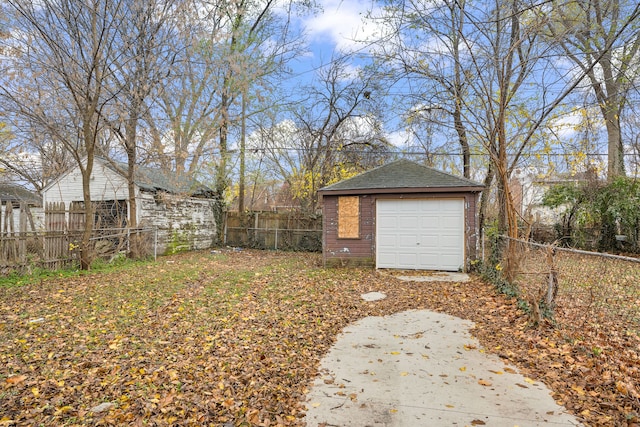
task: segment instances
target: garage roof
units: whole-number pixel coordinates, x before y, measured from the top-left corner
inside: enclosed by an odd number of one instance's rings
[[[474,181],[437,170],[405,159],[401,159],[376,168],[350,178],[320,189],[319,193],[341,194],[399,192],[481,192],[485,186]]]

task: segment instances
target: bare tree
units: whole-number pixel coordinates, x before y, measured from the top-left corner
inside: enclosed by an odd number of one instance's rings
[[[606,127],[608,144],[608,179],[625,174],[624,149],[620,122],[623,110],[627,103],[629,91],[637,81],[640,73],[640,33],[637,28],[640,21],[640,7],[637,3],[617,0],[587,0],[585,1],[554,1],[550,4],[553,8],[545,13],[548,18],[547,35],[550,43],[558,47],[575,65],[578,69],[575,76],[586,76],[593,95],[599,108]]]
[[[153,151],[163,164],[173,164],[177,173],[193,173],[197,171],[210,173],[216,193],[222,198],[229,188],[232,152],[236,149],[230,135],[243,119],[264,108],[261,100],[253,101],[269,93],[270,79],[282,71],[287,61],[294,57],[299,46],[300,35],[291,29],[290,20],[295,4],[307,2],[264,0],[243,0],[231,2],[196,1],[192,9],[179,17],[180,36],[175,44],[181,51],[174,62],[172,75],[166,78],[160,104],[163,115],[149,118],[155,136]],[[223,219],[221,209],[217,214],[218,224],[222,227]],[[247,101],[243,109],[241,104],[242,99]],[[166,147],[169,140],[173,147]]]
[[[12,105],[13,113],[38,125],[57,143],[62,144],[73,157],[81,172],[85,213],[85,228],[82,234],[81,247],[81,268],[89,269],[93,257],[90,241],[93,228],[93,207],[91,202],[90,183],[95,153],[103,135],[103,122],[100,118],[113,98],[113,92],[107,90],[113,66],[119,59],[113,49],[120,18],[120,2],[101,0],[82,1],[70,0],[53,1],[8,0],[9,11],[12,15],[13,31],[12,42],[16,50],[11,67],[12,79],[6,79],[2,87],[2,97]]]
[[[111,73],[110,90],[114,92],[114,104],[104,119],[109,124],[109,129],[117,138],[125,152],[127,163],[126,170],[119,171],[126,177],[128,184],[128,227],[137,228],[137,210],[135,186],[136,168],[138,161],[140,123],[150,114],[151,95],[161,92],[160,85],[164,77],[171,74],[171,66],[176,54],[169,48],[175,34],[172,17],[177,11],[177,2],[153,0],[133,0],[125,3],[119,11],[121,23],[118,27],[118,36],[113,44],[121,60],[112,64],[114,68]]]
[[[378,116],[376,95],[377,87],[374,78],[350,73],[346,58],[333,60],[328,66],[319,70],[318,85],[303,89],[309,95],[293,113],[293,118],[280,124],[261,128],[256,148],[264,151],[272,168],[279,171],[280,178],[284,180],[303,211],[314,212],[318,207],[317,190],[324,186],[377,165],[389,155],[390,146],[383,133]]]
[[[553,57],[555,46],[543,42],[542,35],[549,30],[549,6],[525,0],[495,1],[447,1],[413,0],[408,2],[389,1],[391,36],[382,41],[383,52],[397,64],[396,75],[403,81],[419,78],[424,83],[416,93],[411,85],[410,95],[419,94],[417,105],[442,108],[450,113],[452,125],[458,135],[461,146],[473,142],[489,157],[485,182],[488,186],[496,176],[499,210],[499,229],[514,237],[518,235],[518,217],[509,186],[510,174],[521,162],[524,154],[531,152],[537,146],[542,134],[542,128],[555,110],[574,92],[581,82],[596,70],[596,61],[592,61],[568,78],[569,73],[556,66],[557,58]],[[613,31],[617,38],[621,33],[621,28],[634,20],[636,9]],[[600,59],[612,52],[613,42],[608,41],[596,55]],[[484,191],[480,212],[485,210],[488,191]],[[418,43],[409,43],[410,39],[417,39]],[[633,46],[627,53],[636,52]]]
[[[430,129],[435,125],[444,123],[439,120],[433,120],[433,112],[448,115],[452,121],[460,149],[463,174],[466,178],[470,178],[471,149],[464,116],[465,99],[468,95],[467,88],[470,79],[475,77],[469,72],[468,59],[464,37],[468,37],[467,1],[435,1],[415,0],[403,1],[387,0],[383,15],[369,17],[385,28],[384,37],[373,49],[374,56],[387,75],[391,71],[393,80],[401,80],[411,85],[411,93],[402,93],[397,104],[410,113],[403,113],[412,124],[429,121],[429,126],[418,126],[420,130]],[[421,134],[416,134],[416,138],[422,138]]]

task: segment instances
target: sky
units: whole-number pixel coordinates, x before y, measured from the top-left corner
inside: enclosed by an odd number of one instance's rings
[[[377,39],[382,30],[379,26],[366,19],[369,14],[380,15],[380,7],[376,0],[318,0],[317,2],[321,7],[321,12],[301,18],[298,23],[303,29],[307,37],[308,44],[306,53],[297,58],[291,65],[293,72],[292,81],[298,86],[311,82],[316,76],[317,70],[328,64],[334,59],[344,57],[349,57],[350,67],[354,72],[365,63],[360,54],[366,54],[369,50],[370,45],[366,40]],[[397,130],[397,123],[387,123],[388,141],[399,147],[406,144],[407,134],[401,130]]]
[[[306,32],[309,42],[307,54],[297,59],[293,65],[294,73],[294,78],[297,82],[304,81],[308,82],[313,79],[315,70],[331,61],[335,57],[353,54],[351,61],[354,69],[362,64],[362,60],[355,57],[356,53],[365,53],[369,50],[366,40],[376,39],[385,30],[365,18],[372,12],[373,15],[381,15],[380,3],[375,0],[317,0],[323,11],[315,15],[304,17],[300,23]],[[575,126],[580,122],[581,112],[577,112],[564,115],[555,120],[556,134],[566,140],[572,139],[576,135]],[[388,133],[389,140],[398,147],[405,146],[408,136],[397,123],[386,123],[385,127]],[[573,64],[568,63],[570,69]]]
[[[315,15],[306,16],[299,20],[298,24],[302,27],[308,42],[307,51],[292,64],[295,77],[305,79],[305,75],[310,75],[309,79],[313,77],[314,72],[320,67],[329,63],[335,58],[346,55],[360,53],[366,50],[363,42],[357,40],[365,40],[371,35],[375,27],[371,24],[365,24],[364,20],[368,11],[375,7],[375,0],[317,0],[323,10]],[[357,60],[353,57],[354,67],[357,67]]]
[[[375,7],[374,1],[370,0],[321,0],[323,11],[316,16],[304,18],[303,24],[308,32],[312,47],[320,50],[332,48],[339,51],[348,52],[359,50],[363,45],[356,40],[367,39],[375,30],[372,24],[364,24],[363,20],[366,16],[367,12]]]

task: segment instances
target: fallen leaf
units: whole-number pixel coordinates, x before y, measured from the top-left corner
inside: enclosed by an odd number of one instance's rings
[[[55,411],[55,415],[59,415],[67,413],[72,411],[75,409],[71,406],[67,405],[59,408]]]
[[[24,381],[27,377],[24,375],[17,375],[9,377],[5,380],[6,382],[7,383],[13,385],[18,384]]]
[[[629,393],[629,391],[627,385],[620,381],[617,381],[616,384],[616,390],[620,393],[624,395],[628,395]]]
[[[470,332],[478,342],[468,339],[464,350],[489,349],[502,359],[503,372],[517,374],[516,370],[547,384],[555,400],[583,418],[584,425],[633,426],[625,417],[632,411],[640,381],[637,353],[640,343],[636,322],[624,322],[620,316],[603,316],[596,303],[589,305],[581,296],[598,298],[604,288],[615,312],[633,307],[640,307],[638,299],[616,299],[640,283],[636,267],[618,276],[615,268],[600,269],[609,275],[593,275],[600,283],[628,276],[625,287],[592,287],[589,282],[571,282],[585,265],[598,264],[592,260],[567,263],[558,297],[553,328],[533,328],[515,300],[499,295],[493,286],[473,276],[467,284],[441,283],[436,287],[401,282],[372,269],[323,269],[321,254],[245,251],[197,252],[162,258],[159,262],[94,272],[89,275],[44,278],[37,286],[0,287],[0,364],[4,367],[1,425],[83,425],[87,424],[136,425],[140,415],[148,425],[202,425],[213,419],[217,425],[240,424],[270,426],[300,424],[304,417],[299,398],[308,393],[304,386],[329,376],[315,367],[335,342],[338,331],[366,316],[390,315],[408,309],[428,309],[471,320],[478,325]],[[359,303],[359,296],[374,289],[384,291],[393,298],[374,306]],[[108,398],[117,406],[95,419],[89,409]],[[45,323],[24,328],[25,320],[41,317],[41,313],[52,313]],[[344,401],[353,389],[337,383],[335,398]],[[389,348],[386,359],[408,357],[404,348],[389,358]],[[419,354],[428,359],[429,344],[425,341]],[[59,409],[72,404],[75,409],[54,415]],[[520,380],[516,387],[528,388],[531,383]],[[538,280],[522,283],[524,291]],[[399,336],[394,345],[413,337]],[[462,370],[468,381],[479,381]],[[38,398],[30,389],[37,388]]]
[[[482,385],[483,386],[491,386],[492,384],[492,382],[487,380],[480,379],[479,381],[478,379],[478,384]]]
[[[573,390],[579,394],[579,395],[584,396],[585,394],[585,390],[580,386],[572,385],[571,388]]]

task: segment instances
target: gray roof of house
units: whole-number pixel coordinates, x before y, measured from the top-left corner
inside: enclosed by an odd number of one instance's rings
[[[168,173],[158,168],[152,168],[141,166],[136,166],[134,180],[136,185],[142,189],[150,191],[162,191],[174,194],[187,194],[193,196],[210,197],[214,197],[215,191],[199,182],[190,175],[184,174],[179,175],[174,173]],[[128,167],[127,163],[105,161],[105,164],[120,174],[126,174]]]
[[[25,202],[30,205],[37,206],[42,206],[42,197],[31,191],[26,189],[23,187],[15,184],[5,183],[0,183],[0,201],[4,202],[8,201],[17,202]]]
[[[412,192],[447,191],[463,191],[480,192],[485,186],[474,181],[437,170],[405,159],[401,159],[373,169],[353,177],[328,186],[318,190],[322,192],[338,192],[364,190],[369,193],[373,190],[392,190]]]

